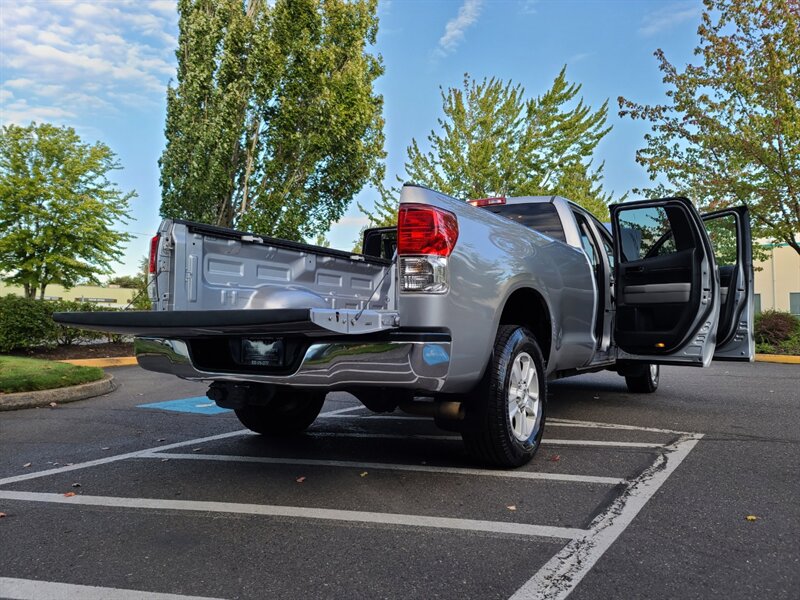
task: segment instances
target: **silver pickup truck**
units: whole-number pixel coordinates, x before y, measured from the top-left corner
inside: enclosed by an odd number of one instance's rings
[[[143,368],[210,384],[208,395],[220,406],[233,409],[246,428],[273,436],[303,431],[317,418],[328,390],[352,392],[367,408],[379,412],[404,411],[431,416],[441,428],[460,432],[469,453],[485,464],[513,468],[529,461],[539,446],[545,423],[547,380],[608,369],[623,375],[631,392],[653,392],[658,384],[660,364],[707,367],[712,359],[750,361],[753,357],[752,257],[747,209],[734,208],[701,217],[688,199],[676,198],[631,202],[611,206],[611,231],[578,205],[559,197],[489,198],[465,202],[422,187],[406,184],[401,193],[397,227],[367,230],[360,255],[177,220],[164,220],[151,244],[150,264],[152,312],[59,313],[55,320],[72,326],[134,335],[137,360]]]

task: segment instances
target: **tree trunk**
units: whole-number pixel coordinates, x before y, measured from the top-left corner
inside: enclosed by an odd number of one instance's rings
[[[28,283],[24,283],[24,293],[26,298],[30,299],[34,299],[36,295],[36,287]]]
[[[44,300],[44,296],[46,287],[47,285],[46,283],[42,283],[40,287],[40,300]]]

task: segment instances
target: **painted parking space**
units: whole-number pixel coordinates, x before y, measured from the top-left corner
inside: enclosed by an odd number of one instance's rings
[[[161,521],[168,515],[215,515],[244,518],[287,533],[297,527],[374,527],[399,543],[414,545],[416,538],[434,535],[444,544],[468,545],[477,556],[492,545],[481,535],[528,541],[543,558],[524,572],[518,570],[496,597],[533,598],[566,598],[703,436],[691,433],[605,423],[553,419],[537,459],[530,465],[514,471],[479,469],[466,460],[457,436],[436,430],[429,420],[400,414],[373,415],[358,404],[323,413],[307,435],[288,441],[264,439],[246,430],[237,430],[0,480],[0,500],[41,511],[66,510],[81,514],[94,511],[136,513],[139,519]],[[140,405],[144,409],[213,415],[226,413],[202,396]],[[121,582],[77,581],[80,585],[103,583],[110,589],[130,589]],[[79,478],[81,487],[72,495],[64,492]],[[295,550],[302,555],[314,551],[301,545]],[[549,500],[555,496],[569,499],[555,504]],[[151,492],[139,493],[144,481]]]
[[[228,413],[232,412],[231,410],[218,407],[213,401],[204,396],[200,396],[152,403],[138,404],[137,408],[153,409],[173,412],[212,415]]]

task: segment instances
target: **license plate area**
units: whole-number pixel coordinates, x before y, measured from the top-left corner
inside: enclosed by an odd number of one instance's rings
[[[283,340],[279,338],[244,338],[240,340],[240,349],[239,360],[240,364],[247,366],[274,367],[280,368],[285,366],[285,345]]]

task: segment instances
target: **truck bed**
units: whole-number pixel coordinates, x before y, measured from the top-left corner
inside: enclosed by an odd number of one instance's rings
[[[243,309],[250,310],[309,308],[342,310],[383,309],[394,308],[393,279],[388,276],[392,263],[388,260],[202,224],[177,220],[164,222],[158,232],[161,236],[158,246],[155,275],[151,287],[151,298],[157,311],[201,310],[206,311]]]

